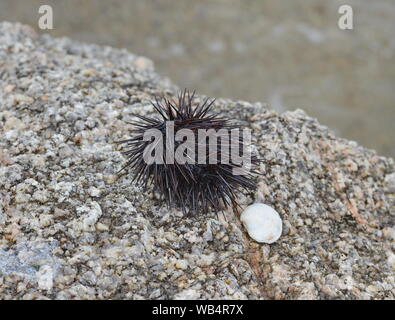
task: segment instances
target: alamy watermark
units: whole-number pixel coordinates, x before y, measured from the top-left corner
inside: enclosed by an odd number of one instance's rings
[[[223,128],[218,130],[212,129],[204,129],[200,128],[195,130],[185,128],[178,130],[175,134],[175,125],[174,121],[166,121],[165,130],[165,135],[161,130],[153,128],[144,131],[143,140],[148,143],[143,152],[143,159],[148,165],[155,164],[179,164],[183,165],[188,164],[223,164],[221,165],[231,164],[233,168],[232,171],[233,175],[247,175],[251,167],[251,131],[247,128],[240,130],[239,128],[227,129]]]
[[[338,13],[341,14],[338,21],[338,27],[342,30],[352,30],[353,28],[353,10],[351,6],[346,4],[341,6],[340,6],[338,10]]]
[[[53,9],[51,5],[45,4],[47,5],[42,5],[38,8],[38,12],[40,15],[38,22],[38,27],[43,30],[53,30]],[[347,4],[343,4],[338,9],[338,13],[341,15],[338,20],[338,27],[342,30],[353,30],[353,8]]]
[[[41,16],[39,18],[38,23],[38,27],[43,30],[48,30],[46,29],[52,30],[53,28],[53,10],[51,6],[49,5],[41,5],[38,10],[38,12]]]

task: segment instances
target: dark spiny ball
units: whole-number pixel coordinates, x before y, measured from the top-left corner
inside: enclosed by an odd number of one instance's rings
[[[208,97],[202,104],[194,104],[194,94],[184,90],[176,100],[164,98],[161,103],[158,99],[152,103],[160,118],[154,118],[134,114],[140,121],[130,123],[135,126],[133,138],[118,142],[126,144],[126,150],[122,152],[127,156],[128,160],[122,170],[129,167],[133,173],[132,180],[145,187],[152,185],[154,190],[158,192],[167,203],[169,207],[181,208],[184,212],[207,212],[210,208],[220,211],[230,205],[237,208],[236,190],[242,189],[249,191],[255,188],[252,175],[257,173],[254,169],[244,175],[234,175],[232,170],[243,166],[232,159],[227,162],[221,161],[221,154],[223,142],[217,143],[216,163],[209,163],[209,145],[202,150],[206,153],[203,158],[207,160],[205,164],[197,163],[166,163],[167,148],[166,144],[167,138],[166,123],[174,122],[174,135],[181,129],[189,129],[196,134],[199,129],[213,129],[217,130],[224,129],[228,131],[241,127],[236,124],[232,124],[229,120],[210,112],[214,99],[210,101]],[[159,155],[163,163],[148,163],[144,158],[144,151],[153,142],[144,140],[144,134],[151,129],[158,129],[163,137],[162,141],[164,153]],[[243,136],[238,136],[237,141],[241,151],[244,144]],[[251,156],[251,164],[253,168],[260,162],[255,156]],[[185,141],[174,141],[174,150],[181,145]],[[196,155],[198,151],[198,141],[194,146]],[[208,136],[206,142],[210,142]],[[225,146],[229,149],[230,144]]]

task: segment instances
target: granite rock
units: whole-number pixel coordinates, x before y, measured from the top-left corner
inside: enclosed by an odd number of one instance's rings
[[[176,95],[179,89],[170,80],[155,73],[152,62],[123,50],[75,42],[65,38],[53,38],[47,35],[39,36],[27,25],[0,23],[0,299],[7,299],[352,299],[395,299],[395,226],[394,160],[383,157],[350,141],[339,138],[301,110],[277,114],[267,104],[217,99],[214,110],[239,121],[253,130],[253,144],[263,161],[254,194],[238,194],[242,208],[257,201],[270,205],[282,216],[284,233],[276,243],[261,245],[249,238],[238,217],[232,210],[185,217],[180,211],[166,208],[152,193],[145,193],[124,174],[117,173],[125,161],[115,141],[129,137],[131,113],[154,114],[150,101],[158,94]],[[206,97],[197,95],[197,103]]]

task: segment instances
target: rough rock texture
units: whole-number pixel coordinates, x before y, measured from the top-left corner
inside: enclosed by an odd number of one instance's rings
[[[222,213],[184,217],[180,211],[167,209],[150,194],[131,184],[127,174],[116,175],[125,160],[113,141],[128,137],[130,113],[148,114],[153,112],[150,102],[156,94],[177,94],[177,87],[155,73],[151,61],[124,51],[36,35],[29,27],[17,24],[1,23],[0,31],[0,299],[181,299],[185,298],[200,299],[227,298],[232,299],[361,299],[395,299],[395,168],[393,159],[383,158],[353,142],[337,138],[326,128],[300,110],[280,114],[270,111],[265,105],[218,99],[215,108],[253,129],[253,142],[264,161],[255,194],[239,194],[242,207],[260,200],[274,207],[284,219],[283,236],[273,245],[259,245],[247,236],[238,218],[230,209]]]

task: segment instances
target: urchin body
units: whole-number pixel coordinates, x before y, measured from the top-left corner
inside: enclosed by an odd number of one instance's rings
[[[135,127],[133,137],[119,142],[126,143],[126,150],[122,152],[129,158],[123,169],[130,168],[133,175],[131,179],[146,188],[149,184],[160,194],[170,207],[180,208],[185,212],[207,212],[210,208],[219,211],[230,205],[237,208],[236,190],[243,189],[248,191],[254,189],[253,176],[254,170],[242,174],[234,175],[235,169],[242,169],[243,164],[229,157],[231,146],[231,141],[243,150],[244,142],[242,135],[231,136],[231,130],[239,129],[239,125],[233,124],[227,119],[210,112],[214,100],[206,99],[202,104],[194,104],[194,94],[190,94],[185,90],[176,101],[164,98],[162,103],[157,100],[153,105],[161,118],[153,118],[135,115],[140,120],[132,123]],[[193,161],[173,162],[167,162],[169,154],[186,142],[170,139],[168,127],[170,121],[175,135],[188,130],[197,136],[199,131],[222,132],[220,136],[230,139],[217,139],[213,145],[209,135],[199,139],[194,140],[193,144],[184,149],[183,155],[199,155],[199,161],[188,156],[187,159]],[[165,152],[159,156],[159,161],[148,163],[144,155],[147,149],[153,145],[153,141],[147,141],[146,134],[150,130],[155,130],[161,134],[163,139],[158,140]],[[256,157],[252,155],[250,162],[254,167],[258,162]],[[169,149],[170,140],[173,144],[173,151]]]

